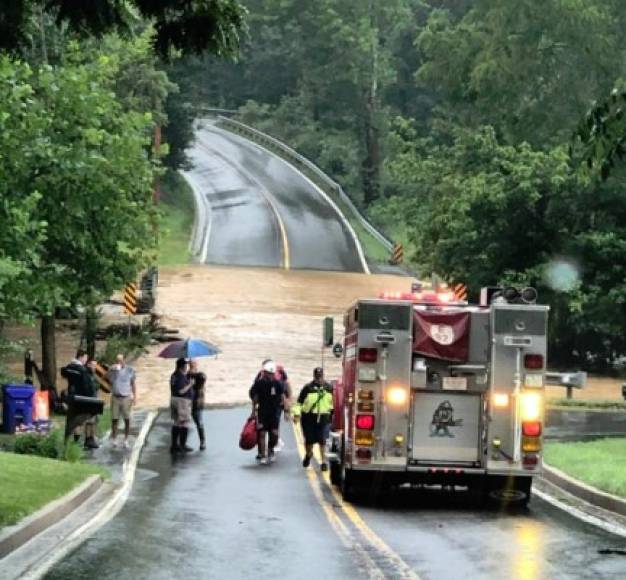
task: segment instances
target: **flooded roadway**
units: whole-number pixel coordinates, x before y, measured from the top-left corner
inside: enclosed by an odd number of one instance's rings
[[[483,509],[466,493],[400,490],[381,500],[378,505],[343,506],[317,471],[302,469],[292,426],[283,422],[282,431],[286,446],[273,466],[255,466],[253,452],[242,452],[237,447],[238,434],[249,410],[245,408],[205,411],[209,450],[172,459],[168,452],[169,421],[162,415],[148,438],[130,501],[118,516],[45,577],[51,580],[98,578],[102,580],[116,578],[155,579],[177,577],[212,578],[277,578],[420,577],[440,580],[464,578],[534,580],[548,578],[623,578],[626,570],[626,556],[601,552],[624,550],[626,542],[572,518],[535,497],[525,511],[514,513]]]
[[[189,154],[195,167],[187,174],[200,194],[205,196],[211,207],[207,250],[202,257],[206,263],[251,266],[269,266],[300,269],[363,272],[365,268],[364,259],[347,225],[312,183],[290,165],[267,151],[240,137],[207,124],[196,133],[196,141]]]

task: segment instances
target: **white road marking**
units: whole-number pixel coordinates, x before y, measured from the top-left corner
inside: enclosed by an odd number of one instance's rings
[[[188,172],[182,171],[180,172],[193,190],[196,208],[196,218],[194,222],[194,230],[191,237],[192,241],[200,242],[194,245],[201,248],[197,254],[200,263],[205,263],[207,259],[212,225],[212,216],[211,205],[205,194],[201,190],[192,174]],[[198,228],[204,233],[198,239]]]
[[[363,269],[364,273],[371,274],[371,272],[368,265],[360,242],[352,226],[336,204],[326,193],[309,178],[296,167],[281,157],[270,151],[261,145],[247,139],[244,139],[253,146],[258,148],[269,154],[273,157],[281,161],[287,165],[304,179],[333,209],[337,214],[344,225],[350,234],[357,250]],[[217,127],[205,127],[208,131],[222,132],[230,136],[238,136],[230,132],[221,129]]]
[[[282,267],[288,271],[290,268],[290,249],[286,230],[284,223],[273,198],[269,191],[248,171],[241,165],[232,163],[205,142],[200,142],[203,148],[211,151],[211,153],[223,159],[228,164],[232,166],[237,171],[244,175],[249,181],[255,184],[264,200],[269,207],[277,223],[281,237],[282,249]]]
[[[548,493],[535,488],[533,488],[533,494],[550,504],[564,511],[570,515],[584,522],[600,528],[608,532],[624,538],[626,538],[626,528],[617,524],[610,522],[586,513],[581,510],[562,501]]]
[[[43,577],[53,566],[62,560],[99,529],[116,516],[124,505],[130,494],[135,477],[137,464],[148,433],[157,415],[154,411],[150,411],[147,416],[138,435],[130,455],[124,462],[123,467],[122,484],[95,517],[75,530],[58,546],[49,554],[43,557],[37,564],[21,577],[24,580],[36,580]]]

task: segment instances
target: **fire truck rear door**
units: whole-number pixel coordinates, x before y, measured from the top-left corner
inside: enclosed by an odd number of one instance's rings
[[[475,464],[479,462],[480,442],[481,394],[468,392],[424,391],[414,391],[412,410],[411,441],[411,458],[414,464]]]

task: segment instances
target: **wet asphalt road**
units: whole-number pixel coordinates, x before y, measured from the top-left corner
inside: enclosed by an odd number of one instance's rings
[[[626,555],[600,553],[604,550],[625,550],[626,541],[582,523],[535,497],[526,511],[510,512],[483,509],[469,493],[457,492],[399,490],[373,505],[356,505],[356,515],[342,506],[316,471],[305,472],[300,465],[291,425],[283,423],[282,435],[287,445],[273,466],[256,466],[253,453],[238,450],[237,437],[248,409],[205,411],[209,450],[174,459],[167,453],[169,421],[161,415],[151,433],[142,456],[131,498],[120,514],[48,575],[47,579],[180,578],[325,578],[376,577],[399,578],[408,568],[423,578],[442,580],[464,578],[506,579],[583,578],[624,579],[626,572]]]
[[[284,161],[244,139],[207,125],[197,131],[195,146],[189,152],[195,168],[189,173],[201,194],[205,195],[211,206],[211,221],[206,262],[216,264],[285,267],[308,269],[363,272],[363,265],[353,238],[336,212],[305,178]]]

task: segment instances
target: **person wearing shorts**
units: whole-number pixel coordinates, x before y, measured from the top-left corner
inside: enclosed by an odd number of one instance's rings
[[[183,358],[176,359],[176,367],[170,378],[170,384],[171,400],[170,404],[171,416],[173,422],[171,432],[172,439],[170,450],[173,454],[179,451],[185,452],[189,452],[193,449],[187,445],[188,431],[188,427],[192,417],[193,389],[193,383],[188,374],[188,365],[187,360]]]
[[[298,397],[297,402],[292,409],[292,416],[296,422],[300,420],[305,443],[305,456],[302,462],[303,467],[308,468],[313,454],[313,448],[315,444],[319,445],[320,452],[322,461],[320,467],[322,471],[328,471],[328,465],[326,459],[326,440],[329,438],[333,408],[333,386],[324,380],[324,373],[322,367],[316,367],[313,372],[314,380],[303,387]]]
[[[280,411],[285,402],[285,389],[284,384],[275,378],[276,366],[272,360],[265,360],[261,374],[255,381],[251,388],[249,393],[253,403],[253,409],[257,419],[258,443],[258,450],[257,461],[262,464],[272,463],[274,459],[274,448],[278,441],[280,418]],[[265,443],[268,436],[269,441]]]
[[[124,354],[118,354],[116,358],[116,363],[112,365],[107,374],[107,378],[111,385],[111,415],[112,423],[111,436],[112,446],[116,448],[117,444],[118,423],[121,416],[124,421],[124,440],[123,445],[125,449],[129,447],[128,439],[130,434],[130,423],[132,407],[136,400],[136,384],[135,379],[136,375],[134,369],[126,364]]]

